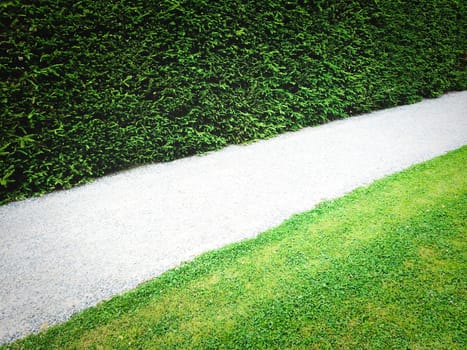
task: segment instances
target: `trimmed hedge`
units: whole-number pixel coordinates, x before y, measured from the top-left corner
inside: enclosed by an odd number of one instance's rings
[[[86,182],[102,175],[137,164],[165,161],[220,148],[226,145],[270,137],[288,131],[378,109],[415,102],[424,97],[435,97],[447,91],[467,89],[464,51],[467,47],[466,11],[462,1],[434,0],[403,1],[395,0],[330,0],[326,1],[258,0],[207,0],[119,1],[9,0],[1,2],[0,61],[1,86],[0,149],[0,204]]]

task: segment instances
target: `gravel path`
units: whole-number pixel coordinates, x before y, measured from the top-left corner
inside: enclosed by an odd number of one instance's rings
[[[45,323],[50,325],[65,320],[72,314],[130,288],[205,251],[250,237],[280,223],[292,214],[310,209],[324,199],[334,198],[381,177],[467,144],[467,90],[412,105],[382,111],[288,134],[246,146],[231,146],[221,151],[162,164],[150,165],[119,173],[71,190],[58,192],[39,198],[13,203],[0,207],[0,344],[38,330]]]

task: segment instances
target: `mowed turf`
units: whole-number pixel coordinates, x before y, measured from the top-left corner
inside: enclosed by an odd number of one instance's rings
[[[279,226],[251,239],[203,255],[146,283],[135,290],[78,314],[66,323],[6,346],[11,349],[28,348],[38,349],[69,348],[104,349],[262,349],[340,349],[465,349],[467,345],[466,328],[466,228],[467,180],[466,176],[467,146],[379,181],[339,199],[323,203],[311,211],[294,216]]]

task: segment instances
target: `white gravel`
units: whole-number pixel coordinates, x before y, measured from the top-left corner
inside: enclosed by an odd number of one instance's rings
[[[67,319],[74,313],[128,289],[203,252],[250,237],[278,224],[293,214],[310,209],[324,199],[334,198],[381,177],[467,144],[467,91],[444,95],[440,98],[415,104],[377,112],[291,133],[245,146],[230,146],[221,151],[162,164],[144,166],[100,179],[91,184],[0,207],[0,343],[4,343],[38,330],[43,323],[53,324]]]

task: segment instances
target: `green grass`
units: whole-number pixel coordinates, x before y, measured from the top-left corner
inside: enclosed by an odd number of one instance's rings
[[[136,289],[74,316],[70,321],[7,346],[8,349],[64,349],[68,348],[105,349],[147,348],[164,349],[314,349],[466,349],[467,292],[466,237],[467,180],[465,172],[467,161],[467,146],[448,154],[378,181],[341,198],[323,203],[313,210],[294,216],[279,226],[251,239],[203,255],[142,285]]]
[[[466,59],[467,39],[467,21],[465,1],[453,0],[254,0],[98,0],[69,1],[65,0],[7,0],[0,2],[0,160],[0,204],[84,183],[114,171],[141,164],[171,160],[236,144],[272,137],[283,132],[375,110],[418,101],[425,97],[435,97],[447,91],[467,89]]]

